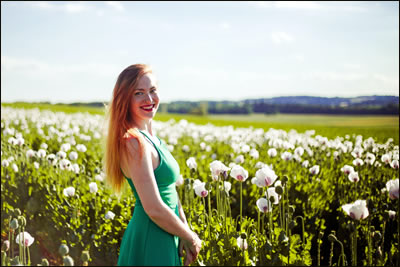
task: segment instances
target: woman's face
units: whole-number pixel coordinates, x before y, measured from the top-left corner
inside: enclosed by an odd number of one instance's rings
[[[155,115],[158,108],[159,103],[159,99],[157,89],[157,85],[155,76],[151,73],[147,73],[142,76],[139,80],[137,88],[134,90],[132,99],[131,104],[131,110],[130,110],[133,115],[135,120],[145,120],[152,119]]]

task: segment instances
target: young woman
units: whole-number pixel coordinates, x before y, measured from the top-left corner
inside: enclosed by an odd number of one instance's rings
[[[186,255],[184,264],[188,265],[196,259],[201,247],[201,241],[195,233],[189,228],[175,188],[175,182],[179,176],[179,166],[162,141],[153,133],[152,120],[155,115],[159,105],[157,81],[149,65],[136,64],[128,67],[122,71],[117,80],[109,108],[109,120],[105,159],[107,179],[116,191],[120,192],[123,182],[128,182],[136,199],[134,212],[122,239],[118,261],[119,266],[149,265],[170,266],[182,265],[180,257],[185,249]]]

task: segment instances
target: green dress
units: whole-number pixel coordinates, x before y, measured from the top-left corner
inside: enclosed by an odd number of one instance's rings
[[[118,262],[118,266],[182,266],[181,259],[178,254],[179,238],[167,232],[154,223],[145,212],[132,181],[124,175],[130,186],[136,199],[136,203],[132,217],[124,233],[120,248]],[[175,182],[178,178],[180,173],[179,165],[173,157],[164,143],[160,139],[161,145],[156,145],[144,132],[140,131],[153,144],[159,155],[160,162],[158,167],[154,171],[155,176],[160,195],[165,204],[173,210],[179,218],[178,199],[178,195],[175,186]]]

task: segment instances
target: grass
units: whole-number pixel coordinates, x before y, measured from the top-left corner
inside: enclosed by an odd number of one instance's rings
[[[209,123],[218,126],[226,126],[231,125],[235,127],[246,127],[261,128],[267,131],[269,128],[282,129],[286,131],[293,129],[300,133],[309,130],[314,129],[317,134],[331,138],[338,136],[342,136],[356,134],[364,135],[364,138],[373,137],[377,138],[377,142],[386,142],[388,138],[393,138],[395,144],[399,144],[399,116],[365,115],[356,116],[354,115],[344,115],[296,114],[284,114],[266,115],[262,114],[242,115],[216,115],[200,116],[185,114],[171,114],[158,112],[154,120],[165,121],[172,119],[178,120],[185,119],[190,122],[203,125]],[[78,112],[85,112],[102,115],[104,114],[104,108],[81,106],[60,105],[28,103],[2,103],[2,106],[9,106],[17,108],[39,108],[40,110],[49,109],[53,111],[57,111],[69,113]]]

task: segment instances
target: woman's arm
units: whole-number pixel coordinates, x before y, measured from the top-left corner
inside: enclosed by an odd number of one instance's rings
[[[178,197],[178,206],[180,218],[183,223],[187,225],[188,225],[186,217],[184,212],[180,201]]]
[[[127,173],[132,181],[138,194],[144,209],[153,222],[157,224],[161,228],[173,235],[180,237],[191,245],[191,251],[197,255],[201,247],[201,241],[194,232],[190,230],[188,225],[183,222],[162,200],[160,195],[158,189],[154,175],[150,150],[143,146],[143,155],[141,158],[138,152],[139,148],[139,142],[134,138],[127,141],[128,151],[128,155],[121,155],[122,161],[121,167],[125,173]]]

